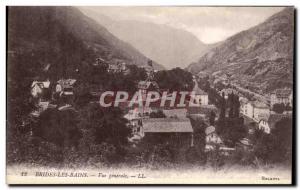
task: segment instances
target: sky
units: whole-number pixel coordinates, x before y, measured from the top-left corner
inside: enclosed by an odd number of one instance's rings
[[[246,30],[262,22],[275,13],[281,11],[284,7],[162,7],[117,7],[94,7],[78,7],[85,12],[84,13],[93,18],[97,13],[102,14],[116,20],[133,20],[156,23],[157,24],[165,24],[170,26],[188,31],[195,35],[198,39],[207,44],[221,41],[241,31]]]

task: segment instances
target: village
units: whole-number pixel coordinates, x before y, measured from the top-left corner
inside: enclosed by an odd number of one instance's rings
[[[215,104],[210,101],[209,93],[199,87],[203,81],[200,76],[193,76],[193,80],[194,86],[192,90],[193,98],[196,106],[190,107],[179,108],[167,106],[161,108],[146,106],[125,107],[124,118],[128,120],[128,126],[131,130],[131,135],[128,140],[134,148],[136,146],[145,139],[149,142],[170,144],[180,152],[184,156],[186,151],[193,149],[203,149],[207,153],[217,149],[224,155],[229,155],[239,149],[250,151],[253,149],[253,143],[250,138],[256,130],[260,130],[267,134],[272,133],[276,123],[283,118],[291,118],[293,101],[292,92],[290,89],[277,89],[265,102],[257,99],[253,100],[247,98],[235,88],[230,85],[227,80],[221,80],[225,88],[216,90],[220,97],[226,101],[235,94],[238,98],[239,109],[237,118],[242,116],[245,129],[247,133],[243,138],[239,139],[235,144],[230,146],[226,145],[226,139],[222,138],[218,133],[216,123],[220,116],[220,110]],[[33,81],[31,87],[31,93],[36,109],[30,114],[30,118],[38,118],[41,113],[48,109],[56,109],[62,112],[65,110],[74,109],[73,105],[77,80],[72,78],[58,80],[55,84],[50,84],[50,80],[42,81]],[[161,90],[154,78],[156,72],[150,63],[149,67],[144,68],[147,72],[147,80],[137,82],[137,89],[142,95],[142,101],[145,101],[148,91],[156,91],[160,93]],[[125,75],[130,72],[125,63],[120,63],[116,64],[109,64],[107,68],[107,73],[124,73]],[[220,83],[220,78],[209,86],[214,89],[218,89],[217,83]],[[93,66],[100,66],[105,60],[98,58]],[[96,102],[100,95],[96,93],[94,102]],[[29,123],[24,120],[23,125]],[[278,107],[283,107],[279,112]],[[225,115],[228,115],[225,108]]]

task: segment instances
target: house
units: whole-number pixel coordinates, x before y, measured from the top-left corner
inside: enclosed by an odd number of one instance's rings
[[[147,100],[146,99],[147,93],[150,91],[159,91],[159,87],[157,83],[154,81],[140,81],[137,85],[137,87],[139,90],[142,96],[143,101]]]
[[[222,142],[221,138],[217,135],[216,131],[214,126],[210,126],[205,129],[206,139],[206,145],[208,145],[221,144]]]
[[[258,101],[254,101],[253,103],[252,101],[253,109],[253,116],[255,121],[258,122],[260,118],[261,117],[269,114],[270,113],[270,109],[269,106],[268,106],[264,103]]]
[[[293,93],[291,89],[277,89],[277,90],[272,93],[271,92],[270,99],[270,104],[272,108],[274,104],[279,104],[283,103],[285,105],[289,104],[291,107],[293,103]]]
[[[58,81],[56,86],[54,95],[57,99],[58,100],[62,102],[60,103],[72,104],[74,99],[74,88],[76,83],[76,79],[62,79]]]
[[[61,94],[59,95],[73,95],[73,90],[75,82],[76,84],[76,79],[62,79],[58,81],[57,80],[56,91],[57,92]]]
[[[221,153],[222,154],[227,156],[234,151],[235,151],[235,148],[231,148],[224,145],[222,140],[217,134],[214,126],[210,126],[205,129],[206,138],[205,139],[206,143],[205,147],[205,151],[208,152],[215,150],[216,150],[217,146],[218,148]]]
[[[247,115],[247,103],[249,102],[248,99],[242,97],[239,99],[240,103],[240,113],[244,114],[242,115]]]
[[[129,122],[129,123],[128,127],[129,126],[131,130],[132,137],[129,138],[130,143],[131,142],[135,142],[141,140],[143,138],[142,133],[142,129],[143,125],[142,118],[134,118],[136,119],[131,119]]]
[[[140,81],[137,86],[138,88],[138,89],[142,90],[142,92],[150,91],[154,91],[159,89],[159,88],[158,84],[154,81]]]
[[[174,118],[151,118],[147,119],[143,119],[143,127],[141,128],[140,135],[145,138],[149,140],[150,139],[152,139],[154,143],[159,143],[163,142],[175,145],[177,147],[183,147],[188,148],[195,145],[194,144],[193,129],[189,119],[185,118],[186,119],[180,118],[182,119]]]
[[[125,116],[123,117],[129,121],[128,125],[130,128],[133,136],[130,138],[128,140],[132,142],[140,140],[143,136],[142,130],[143,124],[142,119],[147,118],[149,118],[149,115],[153,110],[149,107],[136,107],[136,108],[129,110],[127,114],[123,115]],[[148,114],[146,114],[147,112]]]
[[[107,71],[111,73],[120,73],[122,72],[127,73],[128,71],[127,66],[126,68],[126,63],[124,62],[120,62],[113,64],[114,63],[110,63],[108,66],[108,67]]]
[[[270,134],[272,130],[273,129],[274,129],[277,122],[284,118],[290,118],[291,116],[292,115],[280,114],[271,114],[267,117],[261,118],[259,122],[258,121],[258,125],[259,129],[263,130],[265,133]]]
[[[49,89],[50,85],[50,81],[48,80],[46,81],[33,81],[31,87],[31,93],[33,97],[37,97],[42,95],[42,94],[45,89]]]
[[[158,72],[157,71],[156,69],[155,71],[152,65],[146,65],[142,67],[146,72],[148,79],[153,80],[154,77],[154,73]]]
[[[195,104],[202,105],[208,105],[208,93],[205,92],[199,88],[197,82],[195,82],[195,85],[192,92],[191,97],[192,98],[193,98]]]
[[[252,119],[257,122],[259,121],[260,117],[264,115],[268,115],[270,112],[270,108],[265,104],[261,102],[257,101],[240,101],[241,104],[240,109],[241,107],[240,111],[242,114]]]

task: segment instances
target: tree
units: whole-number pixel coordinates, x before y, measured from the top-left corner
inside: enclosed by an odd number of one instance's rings
[[[46,141],[51,142],[59,146],[64,147],[77,147],[82,134],[78,127],[78,119],[77,114],[74,110],[70,109],[62,111],[55,109],[49,109],[43,112],[42,112],[38,120],[36,127],[33,131],[34,136],[40,137]]]
[[[110,143],[116,146],[126,145],[128,143],[127,138],[130,136],[131,132],[127,125],[127,120],[123,116],[123,112],[118,108],[111,107],[105,108],[101,107],[98,103],[90,104],[85,107],[79,111],[80,122],[79,125],[82,130],[87,130],[92,131],[95,141],[94,143],[99,144],[103,142]]]
[[[275,128],[273,129],[271,134],[267,134],[261,131],[257,131],[255,137],[256,137],[254,146],[254,152],[255,156],[263,161],[263,162],[268,163],[286,163],[290,164],[291,163],[292,153],[292,120],[289,118],[283,118],[275,124]]]
[[[224,93],[223,91],[222,97],[219,102],[221,103],[219,103],[220,107],[220,114],[219,119],[220,121],[224,119],[225,119],[226,113],[226,102],[224,94]]]
[[[273,107],[273,111],[275,111],[277,113],[282,114],[283,113],[285,109],[285,105],[282,103],[280,104],[274,104]]]
[[[216,115],[214,111],[211,111],[210,114],[209,119],[210,125],[214,126],[215,124],[215,119]]]
[[[283,118],[275,124],[275,127],[272,132],[274,136],[276,144],[275,152],[274,152],[273,156],[276,161],[289,161],[291,160],[292,152],[292,138],[293,140],[292,133],[292,119],[290,118]]]
[[[158,86],[162,89],[166,89],[172,91],[188,91],[192,90],[193,86],[194,86],[193,81],[192,74],[180,68],[175,68],[175,69],[159,71],[155,74],[154,79],[158,84]]]
[[[224,143],[228,145],[229,146],[234,146],[238,141],[246,136],[247,132],[245,125],[244,127],[244,122],[242,117],[240,118],[225,118],[222,120],[218,120],[216,129],[217,133],[221,136],[224,141]]]

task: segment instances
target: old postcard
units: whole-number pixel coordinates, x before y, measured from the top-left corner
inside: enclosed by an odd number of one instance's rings
[[[44,6],[7,6],[7,163],[7,184],[264,184],[293,184],[293,153],[294,45],[294,7],[199,7],[195,6],[185,7],[160,6],[152,7],[110,7],[92,6],[88,7]]]

